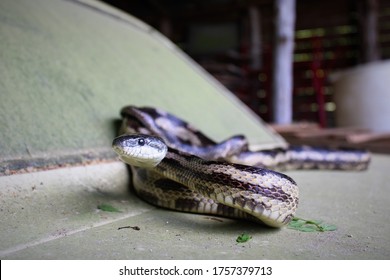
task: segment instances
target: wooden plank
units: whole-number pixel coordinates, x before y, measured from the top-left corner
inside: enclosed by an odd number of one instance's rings
[[[295,12],[295,0],[278,0],[275,2],[276,18],[276,27],[275,34],[276,42],[274,56],[273,92],[273,116],[274,122],[281,124],[287,124],[292,122],[292,94],[293,90],[292,71],[294,40]]]

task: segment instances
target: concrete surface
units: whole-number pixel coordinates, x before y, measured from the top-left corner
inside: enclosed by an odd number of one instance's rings
[[[298,171],[288,172],[299,184],[301,201],[297,215],[303,218],[323,220],[338,227],[337,231],[318,233],[305,233],[286,228],[275,230],[247,222],[170,211],[153,207],[137,198],[126,186],[128,178],[127,168],[120,162],[107,164],[68,168],[22,175],[0,177],[1,232],[0,259],[390,259],[390,227],[388,220],[390,206],[389,184],[390,156],[375,155],[370,170],[365,172]],[[114,206],[122,212],[103,212],[96,207],[103,203]],[[253,237],[248,243],[237,244],[235,240],[242,233],[248,233]],[[126,226],[139,227],[139,231],[129,228],[117,229]]]
[[[131,17],[95,1],[49,0],[0,0],[0,174],[0,259],[7,259],[226,259],[388,259],[390,255],[389,202],[390,157],[376,154],[369,171],[360,173],[350,172],[314,172],[297,171],[288,173],[299,183],[301,196],[298,216],[310,219],[320,219],[337,226],[339,230],[322,233],[304,233],[288,229],[274,230],[246,222],[173,212],[156,208],[140,200],[129,189],[129,175],[125,165],[117,161],[110,147],[112,139],[116,134],[116,122],[120,108],[127,104],[158,106],[177,114],[194,123],[217,141],[239,132],[248,135],[253,145],[283,145],[283,141],[271,131],[228,92],[167,40],[149,27]],[[253,237],[248,243],[237,244],[235,240],[240,233],[248,233]],[[97,208],[104,203],[116,207],[121,212],[104,212]],[[129,228],[117,229],[126,226],[139,227],[139,231]]]

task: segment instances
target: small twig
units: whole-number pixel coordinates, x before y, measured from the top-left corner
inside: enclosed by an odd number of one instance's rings
[[[130,228],[134,230],[140,231],[139,230],[141,229],[137,226],[124,226],[122,227],[118,227],[118,230]]]

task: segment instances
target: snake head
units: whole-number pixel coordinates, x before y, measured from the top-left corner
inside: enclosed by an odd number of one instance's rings
[[[123,135],[116,137],[113,141],[112,145],[113,149],[119,156],[121,160],[130,165],[139,167],[148,168],[152,168],[159,164],[165,156],[167,152],[167,147],[163,140],[159,137],[152,136],[141,134],[132,134],[128,135]]]

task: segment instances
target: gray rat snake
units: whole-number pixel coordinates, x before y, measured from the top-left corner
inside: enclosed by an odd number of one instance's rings
[[[218,144],[185,121],[163,110],[149,107],[126,106],[120,111],[123,119],[119,136],[113,140],[113,149],[123,161],[132,167],[133,185],[138,195],[148,202],[161,207],[187,212],[210,214],[253,220],[274,227],[280,227],[287,224],[293,217],[298,205],[298,188],[294,180],[286,175],[269,169],[283,170],[292,168],[319,169],[365,170],[371,158],[366,151],[343,149],[330,149],[306,147],[294,147],[255,151],[249,151],[245,136],[234,136]]]

